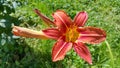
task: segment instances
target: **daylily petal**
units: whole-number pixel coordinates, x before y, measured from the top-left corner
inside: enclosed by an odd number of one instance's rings
[[[78,15],[77,13],[74,19],[74,24],[79,27],[80,26],[84,26],[88,18],[88,16],[86,12],[84,10],[83,12],[79,12]]]
[[[85,43],[96,44],[101,42],[105,40],[106,39],[106,35],[105,31],[99,28],[93,27],[82,27],[78,28],[78,30],[79,34],[80,32],[80,36],[77,41],[84,42]]]
[[[48,29],[42,30],[43,32],[46,36],[47,37],[53,39],[58,40],[59,37],[60,39],[61,33],[58,29],[54,28],[50,28]]]
[[[56,22],[54,22],[58,27],[58,29],[59,27],[61,31],[65,32],[68,27],[70,27],[71,23],[72,25],[72,20],[71,19],[64,11],[60,10],[59,10],[54,13],[52,14],[54,15],[52,15],[55,20],[54,21]]]
[[[47,17],[41,13],[38,9],[33,10],[36,12],[34,13],[37,13],[44,22],[49,26],[51,24],[55,26],[56,25],[52,22],[54,21],[52,21]]]
[[[61,38],[57,41],[53,47],[52,52],[52,60],[53,62],[64,59],[65,55],[72,47],[72,43],[64,42],[65,38],[66,37],[63,37]]]
[[[37,31],[26,28],[21,27],[17,26],[14,26],[12,30],[13,34],[17,36],[27,37],[32,38],[39,38],[42,39],[40,38],[44,39],[48,39],[47,38],[43,32],[41,31]]]
[[[90,53],[88,49],[85,45],[84,43],[78,42],[76,43],[74,43],[73,47],[76,53],[82,58],[90,64],[92,64],[91,54]]]

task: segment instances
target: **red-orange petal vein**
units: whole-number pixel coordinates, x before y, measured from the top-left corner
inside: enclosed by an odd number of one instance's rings
[[[62,34],[58,29],[54,28],[51,28],[47,29],[41,31],[45,34],[46,37],[53,39],[58,40]]]
[[[88,18],[88,16],[86,12],[84,10],[83,12],[79,12],[78,15],[77,13],[74,19],[74,24],[79,27],[80,26],[84,26]]]
[[[96,44],[101,42],[105,40],[106,39],[106,35],[105,31],[99,28],[93,27],[82,27],[78,28],[78,30],[79,34],[80,32],[80,36],[77,41],[79,41],[85,43]]]
[[[53,15],[54,21],[54,22],[59,29],[64,32],[65,32],[68,27],[70,27],[71,23],[72,25],[72,20],[71,19],[64,11],[60,10],[56,11],[55,13],[53,13],[52,17]]]
[[[52,20],[51,20],[40,12],[38,9],[36,9],[34,10],[36,14],[38,14],[43,21],[49,26],[51,24],[55,26],[55,25]]]
[[[72,47],[72,43],[66,42],[64,41],[64,37],[61,38],[57,41],[53,47],[52,52],[52,60],[53,62],[58,61],[64,59],[65,55]]]
[[[87,47],[86,47],[84,43],[79,42],[75,42],[77,43],[74,43],[73,47],[76,53],[82,58],[90,64],[92,64],[92,61],[90,52]]]

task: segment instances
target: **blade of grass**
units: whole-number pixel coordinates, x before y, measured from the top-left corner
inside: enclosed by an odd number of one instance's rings
[[[112,52],[112,51],[108,42],[107,41],[106,39],[105,42],[107,46],[109,53],[111,61],[112,67],[113,68],[114,68],[114,58]]]

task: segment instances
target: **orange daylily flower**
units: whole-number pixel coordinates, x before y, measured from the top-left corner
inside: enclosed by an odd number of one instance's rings
[[[52,60],[53,62],[64,59],[66,53],[72,48],[73,48],[76,53],[87,62],[90,64],[92,64],[92,61],[90,52],[86,46],[85,43],[96,44],[101,42],[105,40],[106,39],[106,35],[105,31],[99,28],[93,27],[83,27],[85,24],[88,18],[88,16],[86,12],[85,11],[81,12],[80,12],[75,16],[74,20],[70,20],[72,19],[64,12],[65,11],[59,10],[52,14],[53,18],[54,18],[54,22],[52,21],[48,18],[39,12],[39,10],[35,9],[35,11],[47,25],[51,25],[50,24],[54,25],[54,27],[39,31],[31,30],[26,28],[15,26],[13,28],[13,34],[19,36],[35,38],[41,38],[39,39],[43,38],[47,39],[48,38],[57,40],[57,41],[54,45],[52,51]]]

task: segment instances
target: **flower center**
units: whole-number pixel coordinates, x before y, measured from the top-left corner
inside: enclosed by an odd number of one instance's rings
[[[71,26],[73,27],[68,28],[66,34],[65,33],[66,41],[67,42],[74,42],[78,39],[79,35],[79,31],[78,33],[77,28],[76,26]]]

